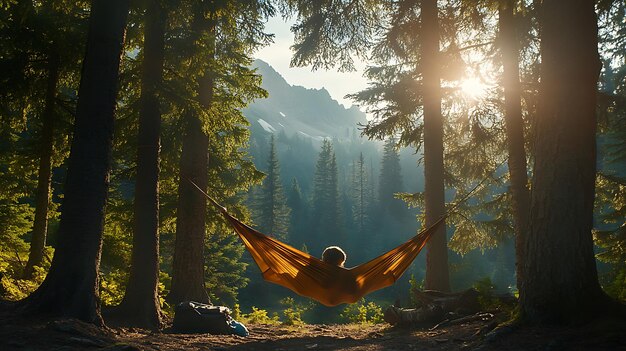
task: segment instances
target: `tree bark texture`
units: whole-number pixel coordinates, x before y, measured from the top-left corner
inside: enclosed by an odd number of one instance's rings
[[[102,323],[98,299],[98,273],[101,253],[105,206],[108,188],[119,65],[121,58],[129,6],[128,0],[94,0],[92,5],[86,52],[82,71],[74,132],[68,164],[64,201],[62,207],[57,246],[50,270],[43,284],[21,304],[27,311],[76,318],[89,322]]]
[[[445,214],[444,174],[443,153],[443,121],[441,111],[440,65],[438,8],[436,0],[424,0],[422,4],[422,62],[421,67],[424,95],[424,150],[426,227],[431,226]],[[446,229],[445,223],[433,235],[427,245],[425,288],[431,290],[450,291]]]
[[[510,190],[512,198],[512,206],[516,237],[515,241],[516,253],[516,274],[519,287],[522,276],[521,264],[523,265],[525,241],[530,213],[530,193],[528,187],[528,180],[523,121],[521,103],[521,95],[519,71],[519,56],[518,39],[514,14],[515,0],[506,0],[500,3],[499,11],[500,43],[503,67],[503,81],[505,105],[505,130],[507,139],[508,163],[510,182]]]
[[[159,262],[159,185],[158,181],[159,171],[160,133],[161,117],[158,92],[162,81],[164,62],[164,35],[166,23],[166,14],[159,0],[150,0],[147,6],[145,17],[143,69],[142,73],[142,87],[137,156],[137,176],[135,190],[133,247],[132,251],[130,275],[124,298],[119,307],[126,324],[138,327],[157,329],[161,327],[161,312],[158,294]]]
[[[203,129],[203,125],[200,118],[188,112],[185,116],[185,137],[183,141],[178,192],[179,199],[177,214],[175,248],[174,253],[171,290],[167,298],[172,305],[184,301],[195,301],[205,303],[211,303],[205,287],[204,278],[204,252],[206,228],[206,218],[207,202],[205,196],[190,183],[190,179],[200,188],[206,191],[208,186],[208,167],[209,157],[208,152],[209,140]],[[210,72],[206,72],[203,76],[198,79],[198,99],[201,107],[208,109],[212,103],[213,97],[214,82]],[[198,30],[207,30],[214,39],[215,32],[215,21],[195,18],[195,25]]]
[[[599,60],[597,20],[593,0],[547,0],[542,3],[541,26],[541,49],[542,61],[540,95],[537,123],[536,151],[531,199],[530,229],[525,248],[526,257],[523,261],[523,279],[520,285],[520,302],[523,315],[529,323],[566,323],[584,320],[602,308],[598,303],[605,299],[598,282],[592,236],[593,209],[595,190],[596,162],[596,99],[597,81],[601,65]]]
[[[42,265],[44,254],[48,225],[48,213],[51,191],[51,161],[54,150],[54,137],[55,101],[58,82],[59,78],[60,62],[59,56],[55,51],[48,55],[48,73],[45,102],[42,117],[42,125],[40,145],[40,153],[36,199],[35,217],[33,226],[29,257],[23,275],[25,279],[32,279],[35,271],[33,267]]]
[[[176,304],[183,301],[195,301],[203,303],[209,303],[209,298],[204,285],[204,243],[206,228],[206,199],[188,180],[192,181],[202,189],[207,189],[208,181],[207,177],[208,157],[208,136],[203,132],[201,121],[190,113],[185,116],[186,121],[185,136],[183,143],[180,167],[180,177],[178,191],[179,200],[177,214],[175,248],[174,252],[172,276],[172,284],[168,299],[171,304]]]

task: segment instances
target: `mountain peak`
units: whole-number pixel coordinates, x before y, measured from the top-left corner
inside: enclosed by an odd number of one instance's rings
[[[334,138],[349,138],[352,130],[357,128],[358,124],[366,122],[365,114],[354,106],[346,108],[332,97],[326,88],[308,88],[290,85],[272,66],[265,62],[257,59],[252,65],[263,78],[262,87],[268,91],[269,95],[267,99],[257,100],[244,110],[244,114],[251,123],[253,132],[270,133],[282,131],[289,135],[296,134],[318,140],[329,137]]]
[[[274,83],[279,83],[282,85],[286,85],[291,86],[270,64],[264,61],[259,59],[255,59],[252,64],[252,67],[257,69],[257,72],[263,77],[263,81],[265,84],[268,80]]]

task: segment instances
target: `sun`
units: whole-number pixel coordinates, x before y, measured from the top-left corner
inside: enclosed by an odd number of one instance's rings
[[[483,98],[487,94],[488,86],[480,79],[476,77],[470,77],[462,80],[459,85],[461,93],[467,98],[471,100],[479,100]]]

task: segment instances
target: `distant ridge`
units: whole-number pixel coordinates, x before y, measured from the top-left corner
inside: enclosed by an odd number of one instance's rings
[[[269,95],[268,99],[259,99],[242,111],[251,124],[253,133],[275,133],[283,131],[289,136],[297,134],[303,137],[319,140],[326,138],[349,139],[355,131],[359,124],[366,124],[366,115],[356,107],[346,108],[333,99],[325,88],[319,89],[309,89],[299,86],[290,85],[282,76],[267,63],[261,60],[255,60],[253,66],[263,78],[262,87],[268,91]]]

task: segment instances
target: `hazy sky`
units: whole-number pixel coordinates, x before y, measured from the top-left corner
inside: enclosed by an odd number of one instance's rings
[[[291,23],[286,23],[279,17],[274,17],[266,24],[266,32],[275,34],[274,43],[260,50],[255,56],[260,59],[267,62],[279,73],[284,77],[289,84],[302,86],[308,88],[320,88],[325,87],[333,98],[346,107],[352,106],[352,101],[343,97],[347,94],[358,92],[366,87],[366,79],[362,77],[362,70],[366,65],[361,64],[358,72],[340,73],[335,70],[327,71],[322,70],[312,71],[310,67],[297,68],[288,66],[291,60],[292,54],[290,47],[293,43],[293,35],[290,31],[290,27]]]

